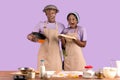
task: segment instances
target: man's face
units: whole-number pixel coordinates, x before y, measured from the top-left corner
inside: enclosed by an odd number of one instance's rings
[[[55,21],[56,11],[57,10],[50,9],[48,10],[45,11],[45,12],[48,19],[48,21],[53,22]]]

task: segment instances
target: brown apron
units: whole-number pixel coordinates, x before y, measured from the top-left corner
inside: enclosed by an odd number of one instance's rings
[[[70,39],[66,38],[66,47],[65,45],[66,50],[65,48],[66,56],[63,58],[65,58],[64,61],[64,70],[69,71],[76,71],[83,70],[85,65],[86,65],[86,63],[84,57],[82,53],[82,51],[81,47],[80,47],[75,43],[71,40],[73,39]],[[67,35],[76,37],[77,39],[77,33],[78,29],[75,29],[74,33],[68,33]]]
[[[44,23],[45,28],[44,29],[44,35],[48,38],[44,40],[46,41],[45,42],[41,44],[38,55],[38,70],[40,70],[40,60],[43,59],[45,60],[45,67],[47,71],[53,71],[51,70],[57,71],[62,70],[62,63],[60,51],[59,45],[58,34],[58,28],[57,23],[55,23],[56,25],[56,29],[48,29],[47,27],[47,23],[48,22]]]

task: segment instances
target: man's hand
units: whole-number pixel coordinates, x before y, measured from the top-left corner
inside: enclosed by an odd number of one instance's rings
[[[27,37],[27,39],[33,42],[37,42],[38,40],[38,39],[35,35],[31,34],[30,33]]]

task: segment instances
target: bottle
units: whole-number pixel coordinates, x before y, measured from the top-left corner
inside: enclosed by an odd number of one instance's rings
[[[83,77],[86,78],[93,78],[94,76],[94,71],[91,69],[94,68],[90,65],[88,65],[83,68],[85,68],[83,72]]]
[[[39,60],[41,61],[40,70],[40,77],[42,80],[45,75],[45,69],[44,60]]]

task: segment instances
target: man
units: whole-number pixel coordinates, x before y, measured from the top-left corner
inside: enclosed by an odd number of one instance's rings
[[[48,5],[43,9],[43,13],[44,11],[46,15],[48,20],[43,22],[39,22],[37,26],[34,29],[32,33],[27,36],[28,39],[34,42],[37,42],[38,40],[34,34],[33,33],[35,32],[43,34],[46,37],[44,43],[42,43],[39,49],[38,58],[38,71],[40,68],[40,60],[43,60],[41,59],[45,60],[45,66],[46,70],[52,70],[57,71],[62,70],[62,62],[59,44],[58,34],[60,34],[63,30],[65,28],[64,25],[58,22],[56,22],[55,17],[56,19],[56,15],[59,11],[58,8],[54,5]]]

